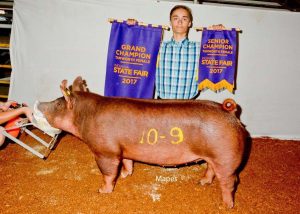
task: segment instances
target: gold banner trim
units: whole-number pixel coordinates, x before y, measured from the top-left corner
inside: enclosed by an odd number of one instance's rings
[[[216,83],[214,83],[207,79],[206,79],[199,83],[198,88],[199,90],[208,89],[213,90],[211,91],[218,92],[222,90],[222,89],[226,89],[232,93],[233,93],[234,87],[234,86],[235,85],[231,84],[225,80],[221,80],[220,82]]]

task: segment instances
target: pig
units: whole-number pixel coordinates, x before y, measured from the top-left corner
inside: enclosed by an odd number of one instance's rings
[[[99,193],[112,193],[119,175],[125,177],[133,173],[133,161],[162,166],[177,166],[202,160],[207,162],[207,167],[204,177],[199,181],[202,185],[212,183],[214,177],[218,178],[224,204],[231,209],[234,205],[234,194],[238,168],[241,164],[243,157],[247,134],[245,127],[236,116],[237,104],[231,99],[226,99],[222,104],[207,100],[167,100],[139,99],[115,97],[107,97],[89,92],[84,80],[79,76],[74,81],[72,86],[67,87],[67,80],[63,80],[60,86],[63,96],[51,102],[41,102],[37,106],[52,127],[69,132],[85,142],[93,153],[97,164],[102,174],[104,183],[99,189]]]

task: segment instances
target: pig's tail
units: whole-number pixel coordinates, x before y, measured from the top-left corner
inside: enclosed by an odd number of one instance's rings
[[[227,111],[231,112],[235,112],[237,109],[237,105],[235,101],[233,99],[229,98],[227,99],[226,99],[223,101],[222,108]]]

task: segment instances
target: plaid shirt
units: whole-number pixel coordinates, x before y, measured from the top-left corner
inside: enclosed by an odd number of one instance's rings
[[[196,42],[190,41],[186,38],[179,42],[176,42],[172,37],[172,40],[167,42],[163,42],[160,49],[160,56],[158,65],[156,71],[156,87],[157,95],[163,99],[189,99],[194,97],[198,92],[197,75],[199,59],[200,51],[200,43]]]

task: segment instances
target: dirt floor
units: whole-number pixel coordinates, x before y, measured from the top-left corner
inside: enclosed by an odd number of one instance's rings
[[[18,145],[11,142],[0,149],[0,180],[1,188],[0,213],[123,213],[229,213],[299,213],[300,207],[300,141],[286,141],[263,138],[252,140],[251,152],[247,163],[240,174],[240,183],[237,190],[235,200],[235,207],[229,211],[222,205],[220,189],[216,180],[209,186],[202,186],[198,184],[199,178],[204,175],[206,164],[198,164],[177,168],[165,168],[139,163],[135,163],[133,175],[125,179],[119,178],[114,192],[110,194],[104,194],[96,193],[103,180],[91,153],[86,145],[76,138],[68,134],[62,134],[55,148],[46,160],[39,159]],[[20,138],[22,141],[32,143],[32,138],[23,133]],[[35,133],[42,137],[40,130],[34,130]],[[35,145],[35,149],[42,150],[41,146]]]

